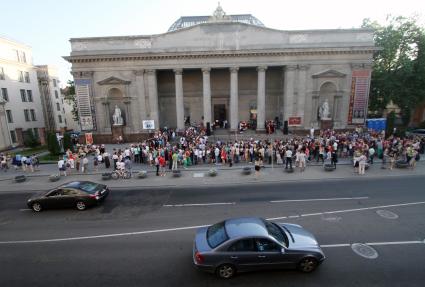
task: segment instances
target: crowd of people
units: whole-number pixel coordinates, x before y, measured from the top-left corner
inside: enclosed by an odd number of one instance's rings
[[[156,176],[164,176],[167,170],[185,169],[190,166],[205,165],[231,165],[240,163],[254,165],[257,177],[264,164],[274,164],[292,170],[295,166],[302,173],[310,163],[318,163],[330,166],[336,169],[339,158],[347,158],[352,160],[355,171],[363,175],[368,164],[373,164],[375,158],[382,159],[382,164],[394,168],[397,161],[403,161],[413,169],[425,149],[425,138],[415,137],[402,138],[394,136],[384,137],[383,133],[376,133],[369,131],[364,132],[360,130],[346,131],[325,130],[313,132],[306,136],[286,136],[279,138],[264,140],[251,138],[247,140],[221,141],[212,141],[203,128],[190,127],[177,135],[175,131],[167,129],[155,133],[153,137],[144,141],[107,151],[104,145],[76,145],[74,151],[68,150],[59,159],[57,164],[60,174],[67,175],[77,172],[87,173],[89,170],[98,171],[100,167],[107,170],[132,170],[134,165],[146,165],[156,169]],[[6,154],[0,154],[0,168],[5,171],[12,165],[16,168],[21,168],[32,172],[39,162],[37,156],[16,156],[12,158]]]
[[[425,149],[425,138],[403,138],[392,136],[386,138],[380,133],[353,131],[339,132],[332,130],[318,131],[318,133],[305,136],[285,136],[280,139],[268,140],[260,140],[252,138],[248,140],[223,141],[219,140],[212,142],[202,129],[191,127],[185,130],[182,134],[178,135],[172,130],[165,130],[155,133],[153,138],[137,143],[130,144],[123,148],[114,148],[109,154],[104,145],[96,145],[88,147],[78,147],[76,154],[68,150],[63,159],[59,160],[58,167],[68,175],[72,169],[87,171],[89,154],[92,153],[93,168],[96,172],[101,164],[107,169],[125,169],[131,171],[134,165],[147,165],[156,169],[156,175],[161,176],[165,175],[166,170],[186,169],[190,166],[205,165],[227,165],[231,166],[238,163],[253,164],[257,174],[265,164],[274,164],[283,166],[287,169],[298,168],[302,173],[308,164],[313,162],[329,165],[336,169],[339,158],[345,158],[352,159],[355,171],[360,174],[364,174],[366,165],[373,164],[375,158],[382,159],[383,164],[388,164],[391,170],[397,161],[407,162],[411,168],[415,167],[416,162]]]
[[[13,156],[9,153],[0,153],[0,170],[4,172],[6,172],[12,167],[16,170],[21,169],[25,172],[33,172],[38,168],[39,164],[39,160],[36,154],[29,155],[25,155],[17,154]]]

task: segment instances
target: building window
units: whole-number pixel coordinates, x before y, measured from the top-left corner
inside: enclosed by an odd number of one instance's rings
[[[25,72],[25,81],[26,83],[30,83],[30,79],[29,72]]]
[[[24,109],[24,113],[25,121],[29,122],[30,121],[29,110],[28,109]]]
[[[65,115],[65,110],[63,106],[62,111]]]
[[[55,98],[58,99],[58,91],[57,90],[53,91],[55,92]]]
[[[23,71],[18,71],[19,76],[18,74],[19,78],[19,82],[24,82],[24,76]]]
[[[24,51],[21,51],[21,56],[20,54],[21,62],[26,63],[26,55]]]
[[[0,67],[0,80],[5,80],[4,68],[2,67]]]
[[[37,139],[39,139],[39,133],[38,128],[34,128],[33,131],[34,137]]]
[[[4,101],[8,102],[9,100],[7,88],[1,88],[1,95],[4,100]]]
[[[57,111],[60,111],[60,104],[58,103],[56,103]]]
[[[15,131],[10,131],[10,134],[12,142],[15,143],[17,142],[16,135]]]
[[[56,79],[53,79],[53,86],[56,87],[57,87],[57,83]]]
[[[33,102],[32,90],[27,90],[27,98],[28,102]]]
[[[6,114],[8,123],[13,123],[13,119],[12,112],[11,110],[6,110]]]
[[[63,116],[59,115],[58,116],[59,123],[62,123],[62,117]]]
[[[18,50],[14,50],[16,54],[16,58],[17,62],[20,62],[19,51]]]
[[[21,98],[22,102],[27,102],[26,93],[24,89],[22,89],[20,90]]]
[[[32,109],[30,111],[31,116],[31,120],[34,121],[36,121],[36,116],[35,111],[36,110]]]
[[[67,121],[66,118],[64,119],[65,125],[67,125]]]

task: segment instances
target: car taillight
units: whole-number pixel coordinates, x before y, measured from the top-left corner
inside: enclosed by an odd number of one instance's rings
[[[195,254],[195,260],[198,264],[202,264],[204,262],[204,258],[202,254],[197,251]]]

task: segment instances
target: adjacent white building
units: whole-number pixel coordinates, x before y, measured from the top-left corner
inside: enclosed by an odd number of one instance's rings
[[[33,64],[31,47],[5,38],[0,37],[0,97],[4,102],[4,108],[0,107],[0,112],[1,130],[0,135],[3,139],[0,142],[0,149],[12,145],[22,145],[26,134],[30,129],[39,140],[44,144],[45,132],[45,126],[42,105],[38,86],[37,73],[36,68]]]
[[[47,65],[36,65],[37,71],[37,75],[39,87],[44,114],[44,118],[46,126],[46,130],[55,132],[65,131],[67,124],[64,98],[61,93],[60,88],[60,82],[58,74],[58,71],[55,67]]]

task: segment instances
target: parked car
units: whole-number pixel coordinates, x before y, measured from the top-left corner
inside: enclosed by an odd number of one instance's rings
[[[45,209],[64,208],[76,208],[81,211],[86,209],[87,207],[95,205],[103,201],[108,196],[110,192],[106,185],[88,181],[73,181],[75,182],[70,182],[48,191],[29,198],[27,202],[28,207],[37,212],[39,212]]]
[[[299,225],[286,223],[281,224],[254,217],[227,219],[208,227],[199,228],[196,233],[193,248],[193,261],[196,267],[207,272],[214,273],[219,277],[225,279],[231,278],[238,272],[242,272],[267,269],[296,268],[303,272],[312,272],[326,258],[314,236],[309,232]]]
[[[425,129],[416,129],[412,130],[408,132],[407,131],[407,136],[418,136],[425,137]]]

